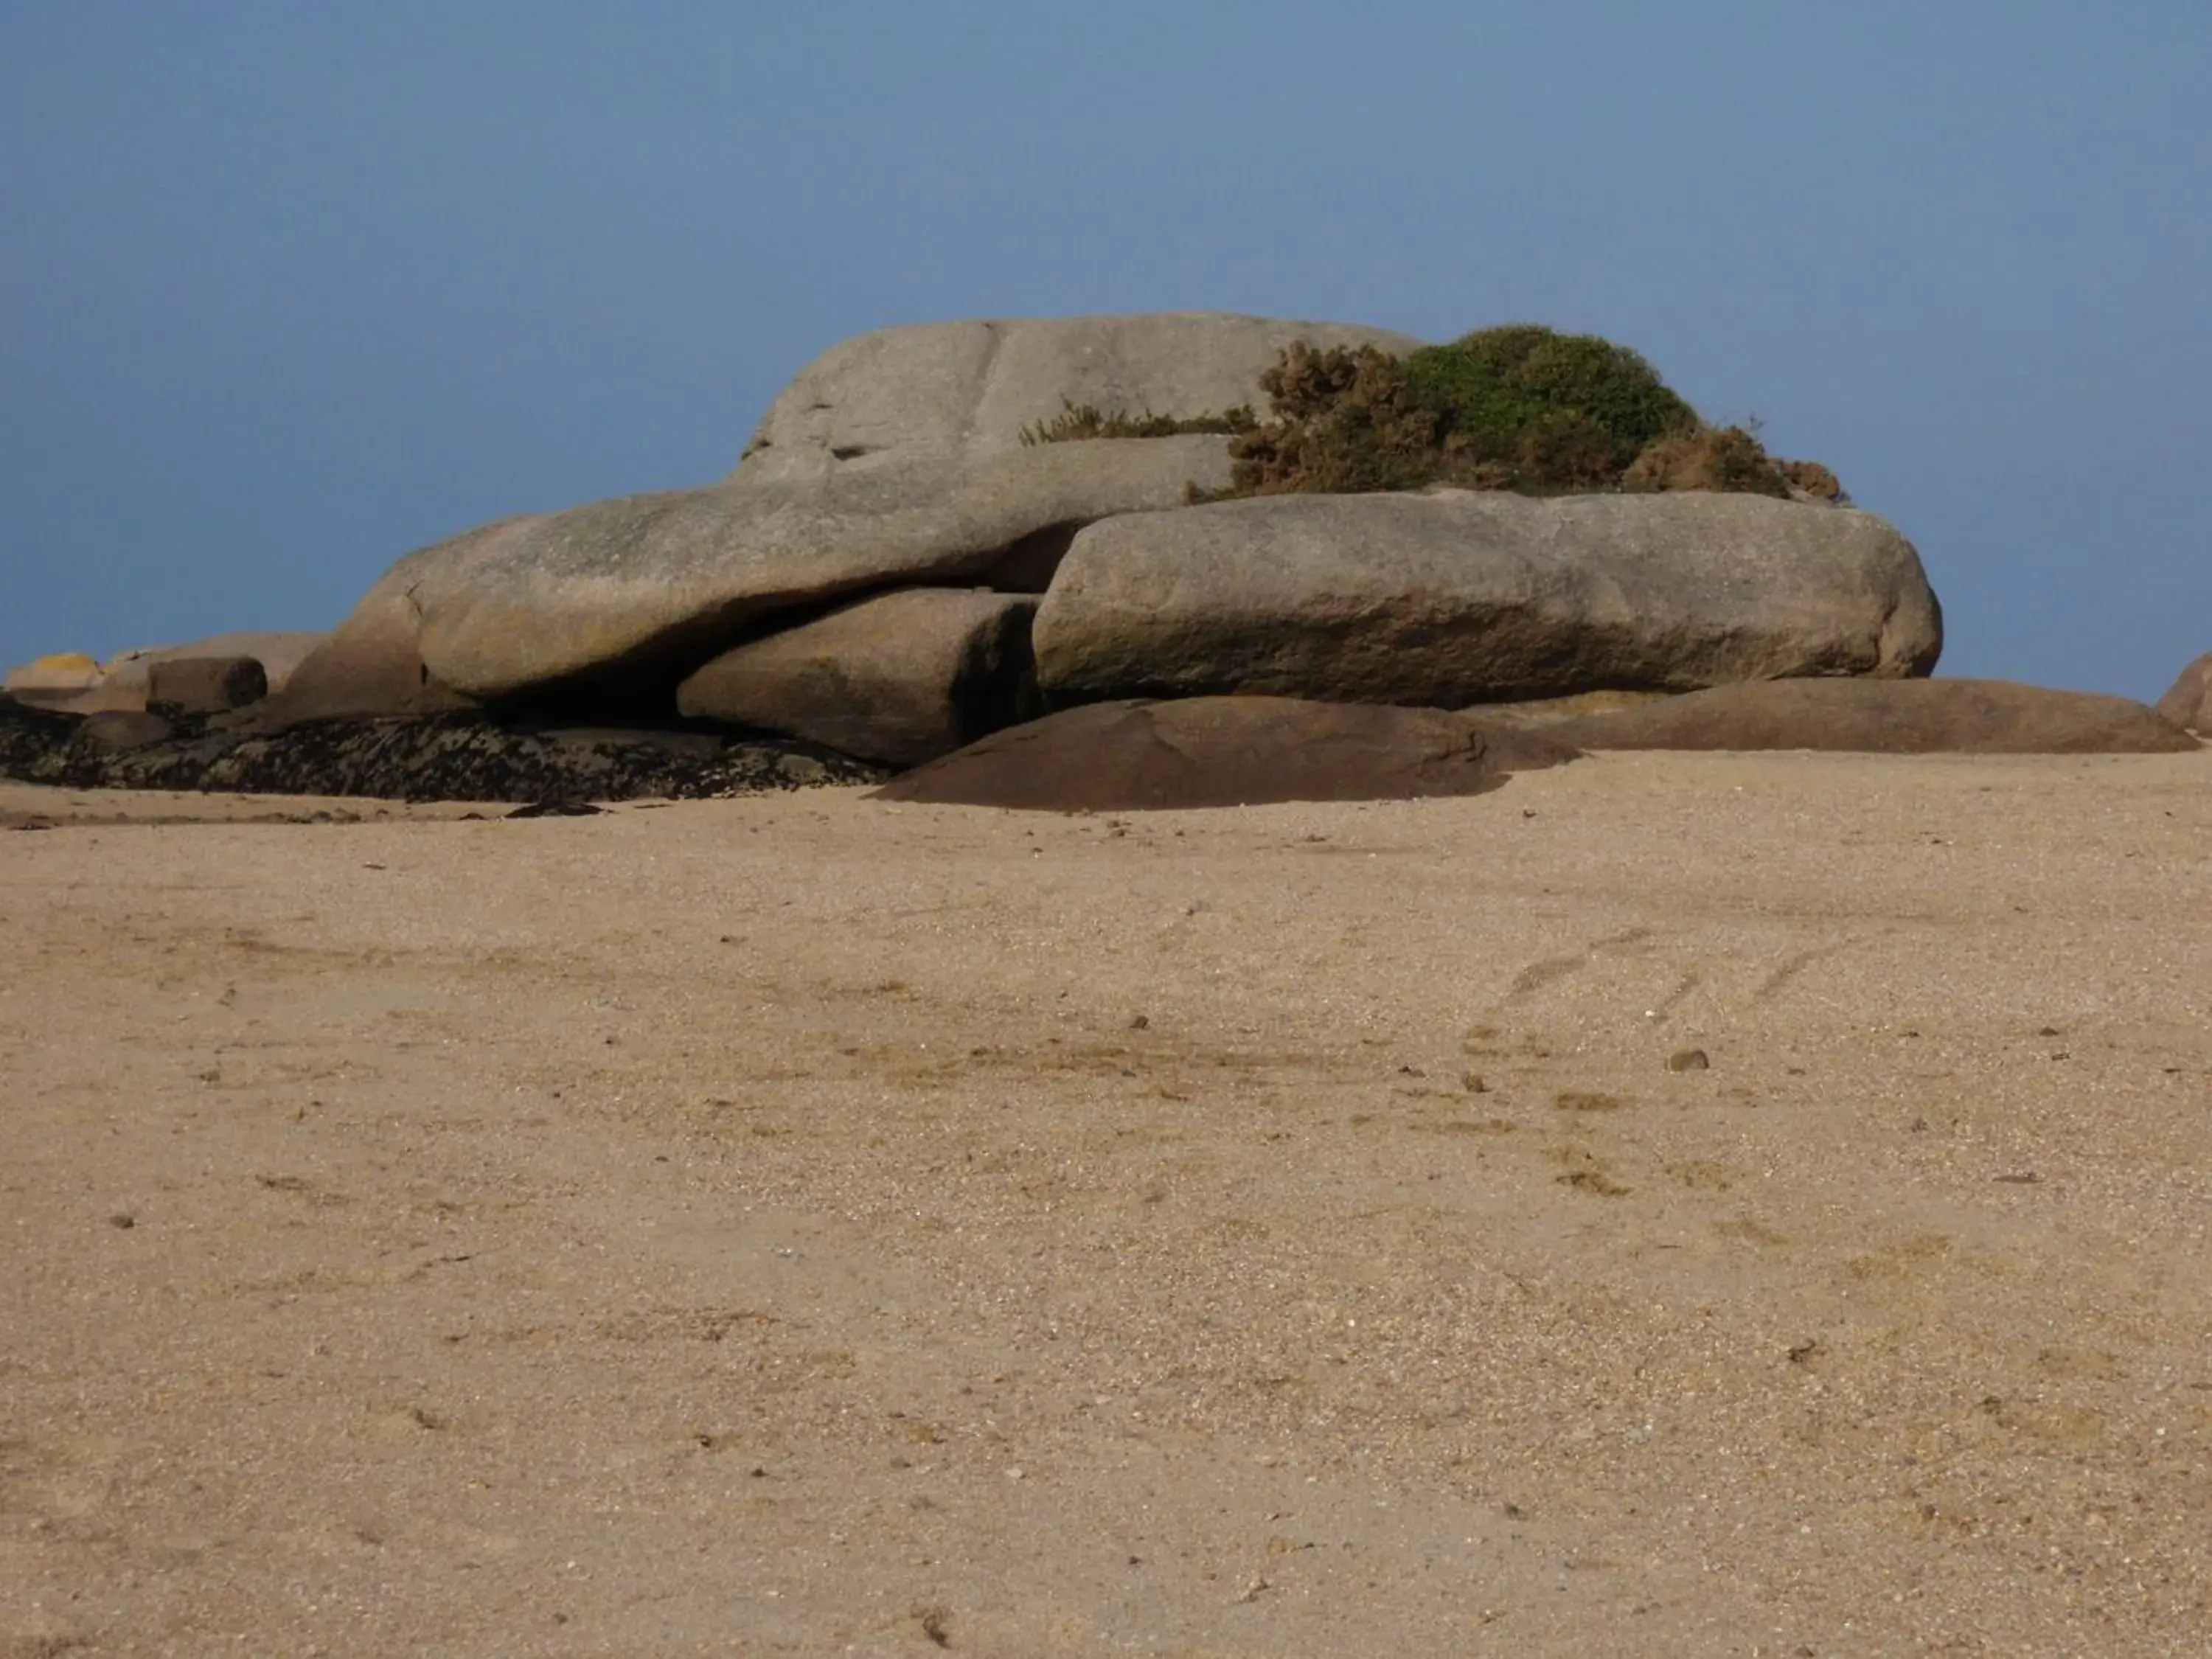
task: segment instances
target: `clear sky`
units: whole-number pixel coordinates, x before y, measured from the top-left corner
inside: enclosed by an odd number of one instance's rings
[[[2201,0],[1857,0],[1837,3],[1121,0],[1115,4],[627,0],[15,0],[0,9],[0,664],[61,648],[106,653],[235,628],[331,626],[398,555],[494,516],[720,477],[782,381],[836,339],[890,323],[1195,307],[1389,325],[1433,339],[1511,319],[1601,332],[1640,349],[1710,418],[1762,417],[1775,450],[1822,459],[1920,547],[1948,611],[1945,670],[2155,696],[2212,634],[2212,6]]]

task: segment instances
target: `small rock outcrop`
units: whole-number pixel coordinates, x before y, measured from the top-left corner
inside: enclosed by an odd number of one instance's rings
[[[886,800],[1061,811],[1196,809],[1304,800],[1356,800],[1474,795],[1498,787],[1511,772],[1563,763],[1577,752],[1549,735],[1486,726],[1471,716],[1436,709],[1339,704],[1286,698],[1243,696],[1097,703],[1002,732],[892,781],[875,794]]]

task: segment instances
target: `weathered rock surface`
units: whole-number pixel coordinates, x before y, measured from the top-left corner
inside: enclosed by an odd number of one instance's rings
[[[1036,599],[983,591],[916,588],[870,597],[806,623],[739,646],[709,662],[678,686],[677,704],[682,714],[803,738],[863,759],[908,766],[934,758],[1037,712],[1029,635]]]
[[[116,712],[80,720],[0,699],[0,777],[75,787],[489,801],[711,798],[816,785],[878,782],[884,770],[800,742],[775,738],[727,738],[711,733],[620,729],[519,730],[458,714],[305,724],[280,732],[217,730],[204,722],[179,720],[171,728],[153,716]]]
[[[381,580],[326,647],[303,664],[289,694],[277,703],[284,715],[413,712],[428,698],[500,699],[586,682],[623,690],[672,684],[771,616],[890,586],[956,583],[1040,585],[1076,528],[1110,514],[1180,504],[1189,484],[1218,489],[1228,477],[1227,457],[1210,438],[1176,437],[1048,445],[967,461],[938,459],[836,473],[615,500],[494,525],[408,556]]]
[[[1092,405],[1104,412],[1194,418],[1246,405],[1267,410],[1259,379],[1296,340],[1325,347],[1371,345],[1399,356],[1423,343],[1407,336],[1364,326],[1192,313],[955,322],[890,328],[842,342],[811,363],[771,406],[736,474],[738,479],[807,477],[921,459],[975,458],[1019,449],[1024,428],[1054,419],[1069,405]],[[1209,447],[1225,457],[1225,441],[1215,437]]]
[[[1577,752],[1549,736],[1488,726],[1472,716],[1437,709],[1335,704],[1275,697],[1212,697],[1170,702],[1121,702],[1086,706],[1000,732],[900,777],[875,793],[879,799],[1066,811],[1203,808],[1295,800],[1352,800],[1469,795],[1495,788],[1513,771],[1559,764]]]
[[[259,702],[268,695],[269,681],[261,661],[249,656],[168,656],[149,665],[146,708],[158,714],[204,715],[225,713]]]
[[[1931,671],[1941,647],[1941,613],[1914,549],[1892,526],[1865,513],[1742,495],[1587,495],[1543,499],[1450,490],[1408,495],[1272,497],[1105,520],[1076,536],[1034,627],[1040,685],[1054,704],[1119,697],[1252,693],[1445,707],[1609,689],[1680,690],[1792,675],[1917,676]]]
[[[422,657],[418,637],[422,617],[412,592],[418,571],[435,547],[404,557],[371,588],[341,626],[310,652],[256,714],[263,725],[272,731],[310,722],[466,712],[477,707],[476,702],[433,678]]]
[[[669,686],[779,611],[803,611],[864,593],[905,586],[981,584],[1003,591],[1042,592],[1075,532],[1104,517],[1181,506],[1189,488],[1218,492],[1231,479],[1226,438],[1217,434],[1024,445],[1023,429],[1085,403],[1111,411],[1194,416],[1265,402],[1259,380],[1291,341],[1413,349],[1419,342],[1379,329],[1201,313],[932,325],[884,331],[836,346],[800,374],[769,411],[754,448],[723,485],[622,499],[489,525],[403,558],[271,703],[277,721],[428,712],[595,684],[633,693]]]
[[[8,671],[0,690],[21,702],[45,704],[76,698],[98,686],[103,673],[98,660],[82,653],[69,653],[46,655]]]
[[[2156,711],[2176,725],[2212,738],[2212,653],[2208,653],[2190,665],[2155,705]]]
[[[2058,754],[2183,752],[2198,748],[2197,740],[2150,708],[2129,699],[1998,682],[1960,679],[1893,680],[1791,679],[1719,687],[1626,710],[1544,727],[1547,737],[1588,750],[1809,750],[1882,753]]]

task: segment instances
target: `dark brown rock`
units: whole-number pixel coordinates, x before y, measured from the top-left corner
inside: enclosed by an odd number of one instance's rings
[[[263,664],[252,656],[168,658],[151,663],[148,670],[147,708],[156,712],[171,714],[202,715],[224,713],[259,702],[267,696],[270,684]]]
[[[97,713],[83,719],[72,735],[71,744],[85,753],[117,754],[167,742],[173,736],[175,729],[169,720],[150,712],[122,710]]]
[[[996,734],[898,778],[875,793],[879,799],[1066,811],[1206,808],[1297,800],[1349,800],[1472,795],[1497,787],[1511,771],[1560,764],[1576,752],[1552,738],[1492,727],[1470,716],[1443,711],[1254,696],[1101,703],[1077,708]]]
[[[1741,750],[1800,750],[1883,753],[2145,753],[2187,751],[2199,747],[2194,738],[2143,704],[2113,696],[2045,689],[2003,682],[1958,679],[1886,680],[1837,678],[1781,680],[1723,686],[1626,710],[1545,726],[1545,736],[1585,749]]]
[[[2155,706],[2158,713],[2175,724],[2205,737],[2212,737],[2212,653],[2209,653],[2189,665]]]

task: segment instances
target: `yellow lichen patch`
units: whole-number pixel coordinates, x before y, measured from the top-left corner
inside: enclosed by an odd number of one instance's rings
[[[97,685],[102,678],[102,670],[97,659],[82,653],[70,653],[44,655],[7,673],[6,683],[10,690],[48,691],[71,691],[87,690]]]

